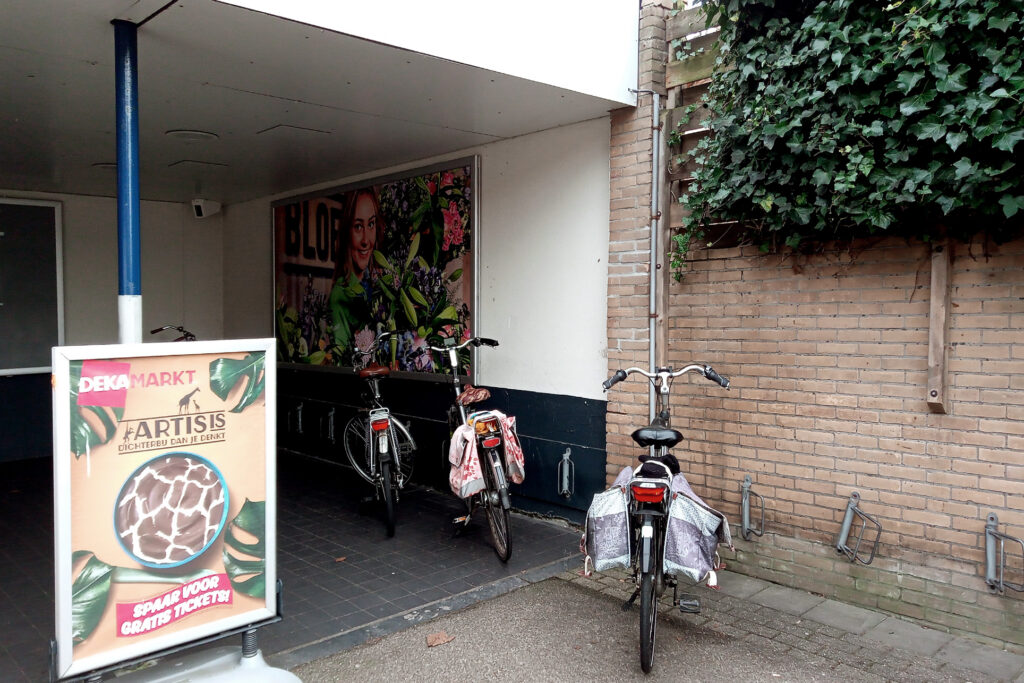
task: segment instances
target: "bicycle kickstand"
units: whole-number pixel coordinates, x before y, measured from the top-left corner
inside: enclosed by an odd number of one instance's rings
[[[627,601],[621,607],[622,611],[629,611],[632,607],[638,597],[640,593],[640,588],[638,587]]]

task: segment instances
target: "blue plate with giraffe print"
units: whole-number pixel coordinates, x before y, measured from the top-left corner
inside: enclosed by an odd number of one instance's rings
[[[203,457],[184,452],[173,452],[156,457],[139,466],[127,479],[122,486],[114,508],[114,527],[118,540],[125,551],[141,565],[152,568],[173,568],[187,563],[202,555],[219,536],[225,524],[229,507],[228,487],[217,467]]]

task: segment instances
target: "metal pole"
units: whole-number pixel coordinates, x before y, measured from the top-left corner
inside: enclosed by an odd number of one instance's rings
[[[142,341],[142,322],[140,234],[139,164],[137,70],[137,26],[127,21],[113,20],[115,35],[117,173],[118,177],[118,243],[119,287],[118,305],[119,339],[120,343],[137,343]]]
[[[651,178],[651,205],[650,209],[651,223],[650,233],[649,338],[649,366],[653,372],[657,363],[656,348],[657,304],[657,271],[659,216],[659,173],[660,151],[660,94],[654,91],[652,107],[652,155]],[[655,418],[655,404],[652,385],[649,403],[649,418],[652,423]]]

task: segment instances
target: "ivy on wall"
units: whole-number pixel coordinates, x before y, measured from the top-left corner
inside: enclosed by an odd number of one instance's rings
[[[766,250],[784,245],[793,248],[884,232],[930,239],[941,233],[962,237],[982,231],[998,239],[1018,234],[1024,214],[1024,121],[1024,6],[1018,0],[932,0],[886,3],[858,0],[723,0],[704,4],[709,26],[721,26],[718,63],[707,94],[710,134],[691,152],[698,168],[680,200],[689,213],[673,242],[672,269],[680,277],[690,245],[700,244],[711,221],[737,221],[745,236]]]

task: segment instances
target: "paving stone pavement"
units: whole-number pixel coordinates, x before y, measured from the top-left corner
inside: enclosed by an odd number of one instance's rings
[[[931,629],[878,612],[850,605],[733,572],[721,572],[719,591],[701,587],[679,590],[697,594],[702,601],[701,615],[682,615],[663,598],[659,607],[664,618],[748,641],[775,652],[796,651],[821,656],[834,677],[853,680],[946,681],[1006,681],[1024,683],[1024,655],[1011,653]],[[623,570],[584,577],[580,571],[572,570],[558,575],[562,580],[624,600],[633,592],[633,584]]]

